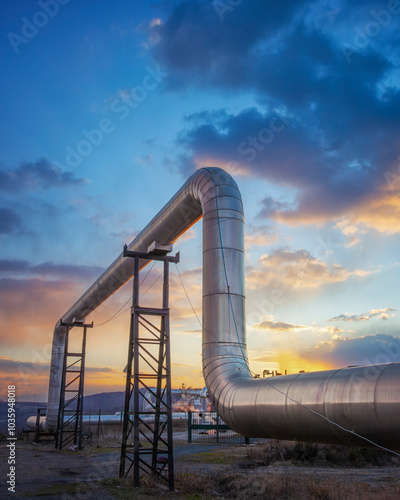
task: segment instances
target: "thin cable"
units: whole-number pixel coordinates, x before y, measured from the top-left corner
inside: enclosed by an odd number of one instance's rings
[[[153,282],[146,290],[146,291],[142,293],[139,297],[139,299],[143,297],[156,283],[159,279],[163,276],[164,272],[161,272],[159,275]]]
[[[110,318],[103,322],[98,324],[94,325],[94,328],[101,326],[110,322],[118,317],[120,312],[128,303],[132,298],[132,296],[130,296],[127,301],[123,304],[117,312],[113,314]],[[125,312],[124,310],[123,312]]]
[[[216,202],[217,217],[219,234],[220,240],[224,271],[229,301],[233,319],[237,337],[240,348],[244,359],[247,359],[242,348],[241,344],[238,330],[235,316],[233,306],[230,290],[225,258],[224,251],[224,247],[222,237],[222,233],[219,214],[218,197],[217,193],[215,198]],[[216,186],[215,180],[213,178],[215,186]]]
[[[156,261],[153,261],[153,262],[150,268],[146,274],[145,276],[140,283],[140,286],[143,285],[143,284],[149,275],[151,271],[156,263]]]
[[[139,299],[143,297],[155,284],[163,275],[163,271],[153,282],[146,290],[146,291],[141,294],[139,298]],[[114,319],[115,319],[121,316],[131,308],[130,304],[128,307],[127,307],[117,315]],[[131,300],[132,299],[132,295],[131,297],[127,300]]]
[[[101,326],[115,319],[124,313],[127,309],[120,314],[119,314],[122,309],[126,306],[131,299],[132,299],[133,295],[131,295],[128,299],[110,318],[103,322],[98,324],[94,325],[94,328]],[[152,265],[141,282],[140,285],[142,285],[143,284],[153,268],[156,262],[157,261],[153,261]]]
[[[293,402],[308,410],[314,414],[322,418],[331,424],[339,428],[344,431],[353,435],[383,450],[393,454],[400,457],[400,454],[394,451],[384,447],[353,431],[345,428],[339,424],[336,423],[331,420],[318,412],[314,410],[310,407],[301,403],[298,401],[292,398],[286,393],[271,384],[268,379],[264,379],[269,386],[277,391],[286,397]]]
[[[180,282],[184,291],[185,295],[198,322],[203,331],[207,332],[210,337],[218,344],[219,344],[226,349],[226,345],[219,340],[214,333],[204,327],[197,314],[195,310],[188,294],[180,273],[179,268],[177,263],[175,263]],[[251,373],[252,373],[246,361],[243,356],[236,356],[235,360],[243,363],[246,369]],[[235,357],[227,351],[226,355],[230,358]],[[240,346],[240,341],[239,344]]]
[[[202,323],[199,318],[194,308],[187,292],[186,288],[184,284],[178,267],[178,263],[176,261],[175,264],[178,276],[183,289],[187,299],[196,318],[198,322],[202,329],[203,329],[203,327]]]

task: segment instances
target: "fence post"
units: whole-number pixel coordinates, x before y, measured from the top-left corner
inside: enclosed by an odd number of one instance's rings
[[[192,441],[192,411],[189,410],[188,413],[188,443],[191,443]]]
[[[98,412],[98,417],[97,432],[98,440],[100,437],[101,420],[101,410],[100,408]]]
[[[217,443],[219,443],[219,416],[217,413],[217,420],[216,424],[217,422],[216,437]]]

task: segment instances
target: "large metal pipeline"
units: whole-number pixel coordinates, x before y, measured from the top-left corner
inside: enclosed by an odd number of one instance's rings
[[[172,243],[196,221],[203,216],[203,372],[209,394],[220,417],[233,429],[248,437],[262,437],[354,445],[367,445],[354,432],[382,446],[400,450],[400,392],[398,388],[400,377],[400,363],[386,364],[283,376],[266,379],[254,379],[248,367],[245,324],[244,255],[244,216],[241,196],[236,184],[229,174],[217,167],[197,170],[178,192],[129,245],[127,249],[145,252],[152,242]],[[55,432],[57,424],[65,330],[60,323],[84,318],[126,282],[133,274],[132,259],[123,258],[122,253],[61,319],[55,327],[51,365],[47,414],[44,428],[49,432]],[[148,263],[143,260],[141,268]]]

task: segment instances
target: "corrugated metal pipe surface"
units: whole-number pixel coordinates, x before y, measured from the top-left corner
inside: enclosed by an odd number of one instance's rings
[[[166,244],[174,241],[202,216],[203,220],[203,371],[209,394],[220,417],[233,429],[249,437],[264,437],[356,445],[368,444],[354,435],[341,429],[334,423],[387,447],[400,449],[400,363],[393,363],[283,376],[266,379],[253,379],[248,366],[245,327],[244,241],[244,216],[241,196],[236,184],[229,174],[217,167],[197,170],[170,201],[129,245],[128,249],[146,252],[149,245],[154,241]],[[65,322],[84,318],[133,276],[133,260],[120,255],[61,319]],[[44,428],[49,432],[56,431],[65,330],[59,323],[55,326],[51,367],[47,415]]]

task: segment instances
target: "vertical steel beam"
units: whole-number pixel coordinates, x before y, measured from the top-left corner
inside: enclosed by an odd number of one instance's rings
[[[63,446],[63,435],[64,425],[65,403],[65,395],[66,375],[67,361],[68,351],[69,331],[70,327],[68,325],[66,328],[65,343],[63,365],[62,376],[60,398],[59,411],[58,424],[58,428],[56,442],[56,447],[61,450]]]
[[[139,332],[139,319],[137,310],[139,306],[139,256],[134,256],[134,278],[133,301],[133,322],[134,342],[133,346],[134,368],[134,383],[133,387],[134,395],[134,401],[133,405],[134,415],[134,483],[134,487],[138,487],[140,480],[140,461],[139,463],[140,445],[139,430],[140,423],[139,416],[140,418],[139,401],[140,390],[139,383],[140,383],[139,350],[140,337]]]
[[[82,342],[82,353],[80,366],[79,389],[77,401],[77,414],[75,426],[75,431],[74,444],[78,445],[78,449],[81,450],[82,448],[82,437],[83,415],[83,408],[84,386],[85,357],[86,351],[86,342],[87,326],[85,325],[83,329]]]
[[[128,357],[123,432],[120,465],[120,477],[126,477],[133,467],[133,483],[135,488],[140,485],[140,471],[152,474],[156,479],[166,480],[170,490],[174,490],[174,481],[172,417],[171,377],[169,310],[169,262],[179,262],[179,255],[173,257],[149,253],[129,252],[125,249],[123,255],[134,258],[133,296],[131,314],[131,325]],[[164,265],[164,276],[162,292],[162,308],[140,307],[140,288],[139,275],[141,259],[162,261]],[[140,411],[141,395],[151,403],[154,412]],[[155,398],[154,404],[140,391],[141,385]],[[133,449],[128,444],[129,435],[133,429]],[[150,321],[147,316],[160,318],[160,322],[157,326],[154,320]],[[142,437],[150,447],[142,447],[140,441]],[[133,396],[133,411],[130,410],[130,403]],[[126,460],[130,460],[130,466],[126,467]]]
[[[174,472],[173,449],[173,439],[172,418],[171,373],[170,339],[170,329],[169,314],[167,318],[164,317],[164,327],[163,332],[165,340],[165,359],[166,381],[167,416],[167,427],[168,467],[168,481],[170,490],[174,490]],[[164,262],[164,276],[163,299],[163,308],[169,310],[169,263],[166,259]]]
[[[135,334],[134,308],[138,299],[138,279],[139,273],[137,267],[137,260],[135,259],[134,265],[135,267],[134,272],[132,300],[131,316],[128,352],[128,357],[126,369],[126,381],[124,407],[123,418],[123,427],[121,449],[119,477],[124,477],[126,474],[125,470],[126,464],[128,441],[134,423],[132,422],[130,414],[130,406],[133,388],[132,379],[132,370]],[[132,465],[132,462],[127,471],[128,473]]]

